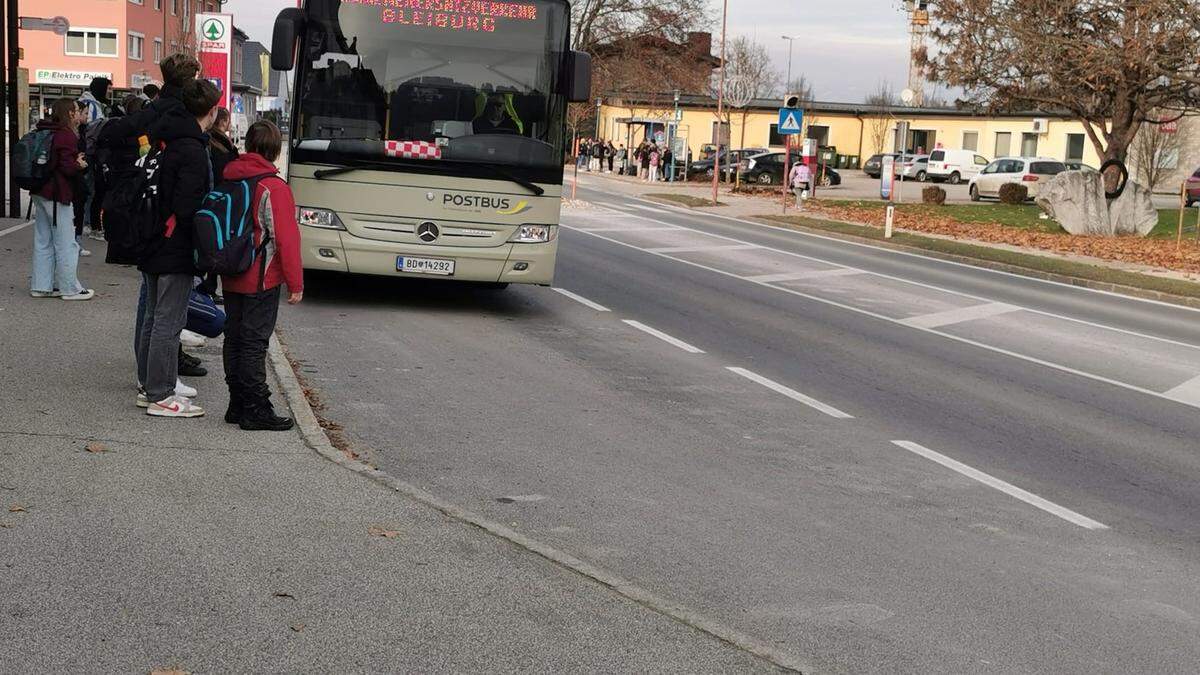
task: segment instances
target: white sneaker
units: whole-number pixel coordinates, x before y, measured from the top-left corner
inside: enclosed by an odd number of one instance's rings
[[[81,257],[88,257],[92,255],[92,252],[89,250],[81,248],[79,253]]]
[[[194,404],[187,398],[178,395],[174,395],[161,401],[148,405],[147,414],[151,416],[182,418],[191,418],[203,416],[205,412],[202,408]]]
[[[195,397],[199,394],[196,389],[185,384],[180,380],[178,378],[174,391],[177,396],[181,396],[190,399]]]
[[[180,340],[183,346],[193,348],[203,348],[206,344],[206,338],[203,336],[183,328],[180,335]]]
[[[135,403],[136,406],[140,408],[149,408],[150,402],[143,388],[139,386]]]
[[[94,230],[87,234],[88,238],[92,240],[101,242],[106,241],[104,235],[103,231],[98,231]]]
[[[94,290],[90,289],[84,289],[78,293],[70,295],[62,295],[61,298],[65,301],[84,301],[91,300],[95,294]]]
[[[62,293],[59,291],[30,291],[31,297],[36,298],[57,298],[62,297]]]

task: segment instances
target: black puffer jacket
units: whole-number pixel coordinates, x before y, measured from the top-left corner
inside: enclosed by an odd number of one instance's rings
[[[165,85],[159,97],[135,113],[110,121],[101,131],[99,143],[117,144],[128,139],[135,139],[150,132],[153,125],[170,111],[183,111],[184,107],[181,98],[181,88]]]
[[[164,223],[164,236],[148,247],[139,265],[141,271],[153,274],[194,274],[193,219],[204,197],[213,187],[212,170],[208,151],[209,137],[201,128],[194,117],[181,107],[171,109],[154,123],[150,129],[152,141],[166,143],[160,163],[159,191],[160,221]]]

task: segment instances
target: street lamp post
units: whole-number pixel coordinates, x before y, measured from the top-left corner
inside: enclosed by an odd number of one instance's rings
[[[717,118],[718,116],[716,151],[714,155],[714,170],[712,187],[713,203],[715,207],[718,203],[718,188],[720,176],[720,160],[724,126],[724,90],[726,70],[726,35],[728,0],[724,0],[722,12],[720,71],[718,83],[718,99]]]
[[[595,139],[600,140],[601,124],[601,111],[602,99],[599,97],[596,98],[596,120]]]
[[[676,158],[677,150],[675,140],[677,136],[679,119],[680,89],[675,89],[673,93],[674,107],[669,145],[671,152],[672,159],[670,167],[669,182],[675,182],[676,164]]]
[[[783,39],[787,41],[787,82],[784,83],[784,89],[786,89],[792,85],[792,45],[801,37],[798,35],[785,35]]]

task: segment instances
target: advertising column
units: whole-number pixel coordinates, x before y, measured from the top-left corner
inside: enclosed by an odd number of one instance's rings
[[[233,35],[232,14],[213,14],[201,13],[196,15],[196,25],[198,52],[202,77],[212,81],[221,92],[220,107],[230,109],[232,62],[232,43]]]

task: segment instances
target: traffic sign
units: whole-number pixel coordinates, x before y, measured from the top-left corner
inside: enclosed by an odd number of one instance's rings
[[[796,108],[779,108],[779,120],[777,128],[777,133],[781,135],[793,135],[801,133],[803,118],[803,110]]]
[[[61,16],[50,18],[26,17],[20,17],[19,22],[19,27],[24,30],[43,31],[48,31],[60,36],[67,34],[70,28],[69,20],[65,17]]]

